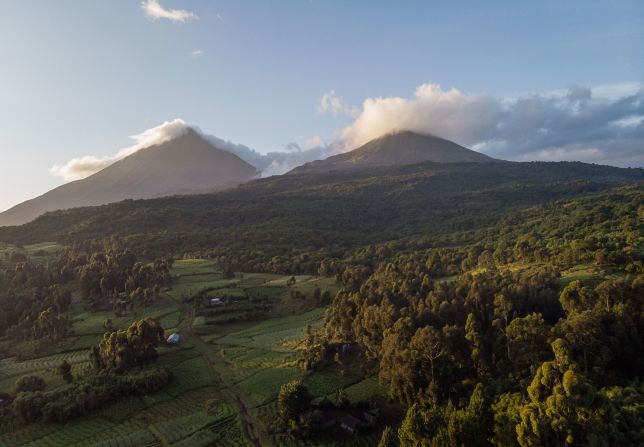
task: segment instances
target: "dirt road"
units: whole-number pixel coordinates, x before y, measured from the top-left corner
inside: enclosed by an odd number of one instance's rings
[[[183,322],[180,328],[182,338],[192,343],[197,351],[201,353],[209,366],[211,374],[214,379],[220,388],[220,390],[231,402],[235,402],[238,408],[244,432],[251,444],[255,447],[262,447],[262,444],[256,432],[254,423],[246,405],[233,385],[225,383],[221,376],[218,372],[216,366],[216,357],[211,351],[212,348],[205,342],[201,338],[194,330],[193,326],[194,314],[194,309],[190,306],[184,303],[177,302],[183,318]]]

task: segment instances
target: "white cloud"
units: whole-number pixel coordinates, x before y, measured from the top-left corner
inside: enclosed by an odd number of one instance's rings
[[[294,168],[308,162],[325,158],[338,151],[336,144],[326,144],[319,135],[315,135],[302,141],[301,144],[297,142],[288,143],[282,151],[274,151],[263,154],[244,145],[234,143],[224,140],[211,135],[201,134],[216,147],[234,153],[242,159],[257,168],[261,173],[262,177],[284,174]]]
[[[366,99],[352,123],[343,130],[339,139],[331,144],[326,143],[319,134],[290,143],[282,150],[263,154],[251,148],[209,135],[179,119],[167,122],[132,137],[136,144],[118,151],[114,156],[98,157],[89,155],[72,159],[65,164],[52,167],[50,172],[68,181],[84,178],[141,149],[170,140],[182,134],[191,127],[218,148],[232,152],[261,171],[263,176],[282,174],[302,164],[355,148],[368,141],[395,130],[406,130],[434,134],[498,158],[523,161],[534,160],[576,160],[621,166],[644,166],[644,84],[622,84],[613,88],[606,86],[591,88],[576,87],[554,93],[534,94],[513,98],[497,98],[487,95],[467,94],[455,89],[445,90],[434,84],[423,84],[417,88],[413,98],[391,97]],[[324,102],[327,111],[345,110],[346,103],[336,101],[337,96],[332,90]]]
[[[332,113],[337,116],[339,114],[346,114],[353,117],[357,116],[358,110],[357,108],[350,105],[341,97],[336,94],[334,90],[331,90],[323,94],[316,108],[316,110],[319,114]]]
[[[324,144],[322,137],[319,135],[314,135],[304,141],[302,147],[304,150],[308,150],[319,146],[323,146]]]
[[[145,0],[140,4],[147,18],[153,20],[166,19],[173,22],[182,23],[193,20],[199,20],[198,16],[192,12],[179,9],[167,9],[160,4],[158,0]]]
[[[231,142],[203,132],[199,127],[188,124],[182,119],[178,118],[171,121],[167,121],[158,126],[148,129],[137,135],[130,137],[136,141],[134,145],[121,149],[111,156],[98,157],[90,155],[74,158],[64,164],[53,166],[50,170],[51,174],[62,178],[66,181],[71,181],[83,179],[140,150],[166,142],[184,134],[189,128],[195,131],[217,148],[231,152],[258,169],[264,177],[272,175],[282,174],[306,162],[324,158],[337,151],[336,146],[325,144],[319,134],[302,140],[301,144],[294,142],[287,144],[284,150],[271,152],[263,154],[244,145]]]
[[[456,89],[444,90],[437,84],[424,84],[418,87],[412,98],[394,97],[366,98],[357,117],[342,133],[344,150],[354,149],[370,140],[396,130],[406,130],[437,135],[495,157],[514,160],[563,160],[578,159],[587,161],[628,166],[642,166],[644,162],[644,83],[625,83],[590,88],[576,87],[558,91],[526,95],[514,98],[498,98],[481,94],[467,94]]]
[[[203,55],[203,51],[201,49],[198,49],[194,50],[189,53],[191,57],[197,58]]]
[[[493,99],[482,95],[466,95],[455,89],[444,91],[436,84],[423,84],[416,89],[414,98],[389,97],[368,98],[363,103],[361,112],[353,123],[343,131],[343,136],[348,148],[355,148],[390,131],[405,130],[434,134],[452,140],[458,140],[462,143],[471,144],[495,124],[499,117],[500,107]]]
[[[637,94],[644,86],[644,84],[637,82],[629,82],[625,83],[621,83],[594,86],[590,89],[593,97],[609,99],[617,99]]]
[[[163,143],[184,134],[190,126],[186,122],[181,119],[176,119],[172,121],[167,121],[160,125],[147,130],[137,135],[130,137],[137,142],[134,145],[121,149],[113,156],[98,157],[90,155],[72,159],[63,165],[55,165],[50,169],[50,173],[60,177],[67,181],[79,180],[89,176],[126,157],[142,149]]]
[[[644,121],[644,116],[640,115],[641,116],[631,116],[620,119],[616,121],[615,120],[615,124],[622,128],[637,127],[641,125]]]

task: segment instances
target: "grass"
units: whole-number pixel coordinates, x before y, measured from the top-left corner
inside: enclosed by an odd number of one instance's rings
[[[109,318],[112,322],[112,326],[116,329],[125,329],[134,321],[148,316],[162,320],[165,317],[172,314],[178,315],[176,308],[176,304],[166,298],[147,307],[137,307],[127,311],[123,316],[116,316],[114,311],[110,310],[98,311],[90,311],[79,304],[75,304],[72,310],[74,316],[73,323],[74,335],[81,335],[96,334],[101,335],[106,331],[102,323]]]
[[[213,378],[210,372],[209,367],[204,358],[200,355],[185,361],[172,368],[172,371],[175,376],[175,380],[166,388],[166,392],[173,396],[181,395],[187,391],[208,386],[213,384]]]
[[[377,377],[370,377],[345,388],[344,389],[349,399],[352,403],[368,401],[369,400],[376,397],[386,396],[387,392],[386,388],[380,384]]]
[[[338,389],[345,389],[363,380],[363,376],[359,373],[359,368],[354,367],[346,370],[344,374],[341,373],[339,368],[333,367],[327,368],[321,371],[310,374],[305,377],[304,383],[314,397],[321,397],[328,396],[332,401]]]
[[[279,367],[267,368],[256,372],[240,382],[236,383],[237,388],[243,393],[246,401],[253,406],[257,406],[268,403],[276,399],[281,385],[294,379],[302,378],[302,371],[295,368]]]
[[[14,252],[24,253],[35,260],[39,258],[47,258],[63,250],[65,247],[54,242],[44,242],[42,243],[28,245],[21,247],[10,244],[0,243],[0,256],[4,256]]]
[[[31,360],[22,361],[18,361],[14,358],[0,360],[0,380],[2,384],[0,391],[10,391],[6,386],[9,381],[14,382],[18,377],[26,375],[38,374],[49,375],[53,374],[56,367],[66,360],[73,365],[79,365],[88,363],[88,352],[84,351],[73,351],[75,352],[63,353]]]
[[[202,259],[185,259],[183,260],[176,260],[173,265],[173,274],[180,276],[204,274],[210,273],[215,270],[215,265],[213,261]]]
[[[580,281],[586,284],[597,285],[602,280],[604,275],[602,275],[594,264],[579,264],[563,272],[561,276],[560,282],[563,287],[574,281]]]

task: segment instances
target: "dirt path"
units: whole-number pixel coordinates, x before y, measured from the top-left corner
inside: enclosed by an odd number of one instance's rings
[[[219,385],[221,392],[226,394],[231,400],[235,402],[238,408],[243,428],[248,439],[254,447],[261,447],[262,443],[257,435],[253,421],[247,407],[233,386],[226,384],[215,367],[216,363],[216,359],[209,349],[209,347],[194,330],[193,326],[194,314],[194,309],[190,306],[184,303],[177,302],[184,319],[180,329],[183,340],[189,340],[202,355],[206,361],[213,377]]]

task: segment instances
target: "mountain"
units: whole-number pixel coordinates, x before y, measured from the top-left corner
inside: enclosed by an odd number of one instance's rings
[[[533,214],[564,206],[558,201],[593,195],[629,184],[634,194],[640,194],[644,178],[643,169],[625,169],[574,162],[517,162],[498,161],[489,163],[423,163],[412,165],[378,167],[311,174],[294,174],[257,179],[217,193],[118,202],[99,207],[86,207],[48,213],[23,226],[0,228],[0,241],[24,244],[58,241],[67,244],[116,236],[127,240],[131,249],[151,256],[178,253],[198,253],[202,256],[224,257],[244,271],[269,271],[292,272],[290,263],[308,259],[313,272],[317,271],[315,264],[323,259],[343,258],[352,249],[370,263],[375,244],[419,240],[436,247],[475,243],[499,231],[499,225],[512,229],[517,221]]]
[[[0,226],[19,225],[31,221],[45,212],[78,207],[100,205],[130,199],[150,198],[173,195],[207,193],[235,186],[256,176],[256,169],[232,153],[215,147],[193,130],[188,128],[184,134],[172,140],[140,150],[133,154],[84,179],[67,183],[40,196],[22,203],[0,214]]]
[[[387,166],[408,165],[425,162],[452,163],[481,162],[491,162],[495,159],[471,150],[450,141],[435,136],[406,131],[388,134],[370,141],[357,149],[330,157],[324,160],[314,161],[298,167],[290,172],[295,173],[327,172],[335,170],[342,170],[378,166]]]

